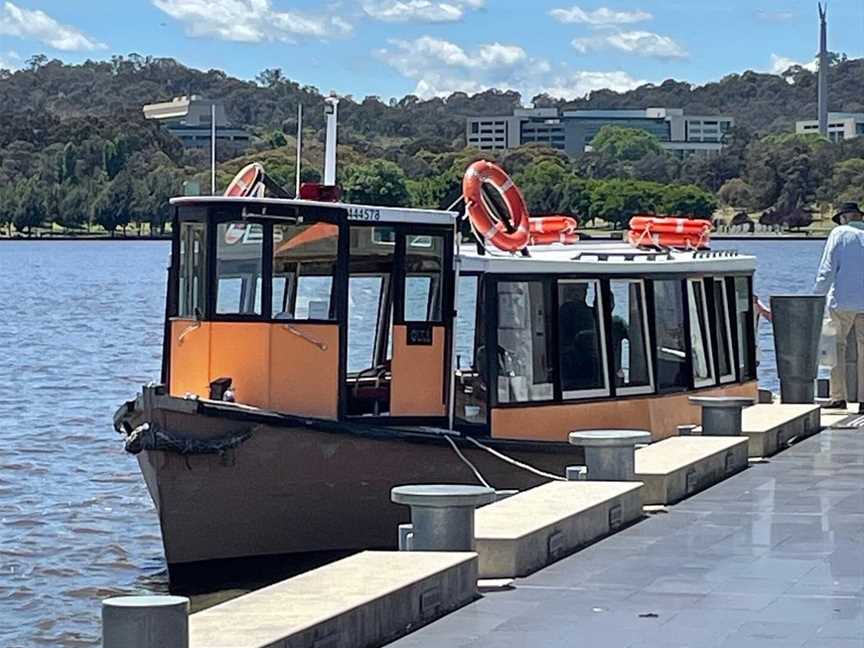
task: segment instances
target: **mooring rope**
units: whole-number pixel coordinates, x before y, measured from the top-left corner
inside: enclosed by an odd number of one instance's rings
[[[516,460],[492,448],[485,446],[472,437],[463,437],[476,446],[488,452],[499,459],[517,467],[537,475],[551,480],[560,481],[568,481],[565,477],[560,476],[545,472],[527,464]]]
[[[462,452],[454,442],[450,435],[445,435],[445,437],[458,456],[472,471],[480,483],[487,488],[493,488],[484,478],[480,472]]]

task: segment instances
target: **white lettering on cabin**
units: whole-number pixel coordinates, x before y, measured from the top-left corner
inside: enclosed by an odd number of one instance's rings
[[[367,207],[349,207],[348,212],[348,216],[351,220],[374,221],[379,221],[381,217],[381,213],[379,209]]]

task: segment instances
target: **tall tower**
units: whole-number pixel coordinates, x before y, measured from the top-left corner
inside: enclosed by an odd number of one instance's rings
[[[821,2],[818,5],[820,20],[820,46],[818,62],[818,120],[819,132],[822,137],[828,137],[828,75],[829,69],[827,43],[827,0],[824,7]]]

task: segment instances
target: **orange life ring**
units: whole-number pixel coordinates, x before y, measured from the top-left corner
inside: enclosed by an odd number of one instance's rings
[[[578,234],[565,232],[531,232],[529,239],[531,245],[547,245],[557,243],[568,244],[577,243],[580,239]]]
[[[547,216],[532,218],[529,222],[529,229],[531,233],[575,233],[578,227],[578,220],[570,216],[560,215]]]
[[[635,247],[647,245],[662,247],[700,249],[709,247],[711,225],[710,221],[699,219],[673,218],[644,215],[638,215],[631,218],[628,236],[629,243]]]
[[[530,235],[528,210],[523,196],[506,172],[494,163],[484,160],[474,162],[468,167],[463,178],[463,195],[465,199],[466,211],[474,228],[485,241],[489,241],[502,250],[512,252],[519,251],[529,244]],[[489,183],[499,192],[507,207],[511,219],[512,231],[508,231],[507,225],[493,215],[492,209],[487,205],[482,194],[483,183]]]
[[[257,186],[264,176],[264,167],[259,163],[251,163],[239,171],[235,176],[227,188],[224,194],[225,197],[248,197],[254,192]]]

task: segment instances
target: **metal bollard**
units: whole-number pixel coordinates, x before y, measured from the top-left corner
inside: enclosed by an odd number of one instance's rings
[[[650,442],[651,436],[649,432],[637,430],[587,430],[570,432],[569,437],[570,444],[584,447],[588,479],[595,481],[631,481],[635,479],[635,444]]]
[[[189,599],[181,596],[125,596],[105,599],[102,603],[102,626],[103,648],[189,648],[188,628]]]
[[[696,436],[696,431],[697,425],[689,424],[684,425],[677,425],[677,436]]]
[[[413,542],[413,525],[409,524],[400,524],[398,527],[398,551],[411,551]]]
[[[584,481],[588,479],[588,471],[586,466],[567,466],[565,469],[565,476],[568,481]]]
[[[411,549],[415,551],[472,551],[474,547],[474,511],[476,507],[493,502],[496,496],[494,489],[478,486],[446,484],[448,485],[407,485],[394,487],[391,491],[391,500],[395,503],[410,506],[413,531],[411,541]]]
[[[702,408],[702,436],[740,436],[742,432],[742,409],[753,404],[753,399],[741,397],[699,397],[691,396],[688,401]]]
[[[781,390],[781,402],[810,404],[814,403],[815,382],[818,372],[818,352],[826,297],[813,295],[797,295],[795,296],[772,296],[770,301],[777,367]]]

